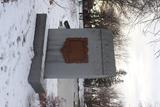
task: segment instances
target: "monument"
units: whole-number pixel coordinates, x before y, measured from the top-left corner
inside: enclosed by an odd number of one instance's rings
[[[105,29],[98,29],[89,28],[85,29],[49,29],[48,32],[47,48],[46,53],[46,57],[44,73],[44,78],[94,78],[99,77],[112,76],[114,75],[116,70],[115,65],[114,53],[113,40],[112,33],[109,31]]]
[[[44,14],[38,14],[37,17],[34,41],[33,46],[34,44],[34,49],[35,55],[32,61],[30,72],[28,80],[37,93],[38,92],[44,92],[43,88],[41,84],[43,79],[52,78],[92,78],[103,77],[114,76],[116,72],[115,61],[114,51],[113,40],[113,36],[111,32],[105,29],[86,28],[82,29],[47,29],[48,32],[47,37],[47,43],[45,47],[44,43],[46,28],[46,17],[48,17]],[[45,49],[45,53],[44,55],[44,51]]]

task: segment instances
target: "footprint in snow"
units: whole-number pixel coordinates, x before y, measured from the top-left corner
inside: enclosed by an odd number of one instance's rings
[[[23,47],[26,41],[26,37],[24,36],[22,41],[22,45]]]
[[[1,71],[3,71],[3,67],[0,67]]]
[[[7,72],[7,66],[1,66],[0,70],[1,68],[1,71]]]
[[[29,24],[31,15],[31,13],[28,13],[27,18],[26,22],[27,20],[27,24]]]
[[[4,58],[2,54],[0,56],[0,60],[3,60]]]
[[[6,80],[5,83],[5,85],[9,85],[9,80]]]
[[[21,38],[22,37],[18,36],[16,42],[17,40],[17,44],[19,44],[21,40]]]
[[[15,25],[15,31],[17,31],[17,27]]]
[[[32,8],[35,9],[35,5],[33,5]]]
[[[6,95],[9,96],[9,92],[7,92]]]
[[[8,102],[9,101],[5,102],[5,107],[8,107]]]

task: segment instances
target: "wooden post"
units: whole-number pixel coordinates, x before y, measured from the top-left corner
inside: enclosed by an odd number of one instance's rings
[[[45,14],[37,14],[36,19],[36,23],[35,32],[33,45],[34,51],[34,59],[33,57],[31,67],[28,79],[28,81],[31,85],[35,91],[35,92],[39,93],[43,93],[45,92],[41,82],[42,82],[43,78],[42,77],[42,65],[43,51],[44,41],[45,35],[46,21],[47,15]]]

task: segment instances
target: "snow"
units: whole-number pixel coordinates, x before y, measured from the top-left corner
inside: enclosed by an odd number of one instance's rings
[[[84,79],[79,79],[79,97],[80,103],[80,107],[84,107]]]
[[[65,22],[63,21],[68,20],[69,24],[70,24],[71,28],[79,28],[78,13],[79,7],[78,9],[78,4],[76,0],[55,0],[55,2],[53,2],[53,5],[49,5],[47,1],[46,3],[47,0],[44,3],[44,0],[40,0],[36,1],[37,8],[36,9],[38,13],[47,13],[48,17],[47,15],[49,22],[49,28],[58,28],[59,24],[59,21]],[[43,8],[38,8],[41,7]]]
[[[47,96],[52,96],[50,95],[57,96],[58,96],[58,88],[57,83],[58,85],[58,80],[56,79],[47,79],[47,84],[46,88]]]
[[[30,97],[29,102],[30,102],[29,107],[40,107],[40,103],[39,96],[36,92],[36,94],[34,94]]]
[[[78,14],[79,16],[78,9],[79,11],[78,5],[78,1],[70,0],[55,0],[52,5],[49,4],[49,0],[16,0],[18,1],[1,4],[0,5],[0,60],[0,107],[29,107],[29,104],[30,98],[35,92],[27,81],[29,72],[30,71],[31,61],[34,55],[33,48],[33,42],[35,25],[36,17],[36,13],[47,13],[48,20],[48,24],[49,28],[58,28],[59,21],[63,21],[68,20],[70,24],[71,28],[77,28],[79,27]],[[47,83],[46,88],[48,94],[53,94],[57,97],[57,79],[52,79],[54,80],[47,80]]]
[[[27,80],[29,71],[30,69],[31,59],[33,56],[32,44],[33,40],[34,30],[32,30],[35,26],[35,16],[34,5],[31,1],[27,0],[29,1],[23,1],[15,2],[7,4],[0,5],[0,33],[1,31],[0,38],[0,82],[1,80],[0,89],[0,96],[4,96],[0,98],[0,107],[14,107],[23,107],[28,105],[28,97],[34,93],[34,92],[30,85],[29,85]]]

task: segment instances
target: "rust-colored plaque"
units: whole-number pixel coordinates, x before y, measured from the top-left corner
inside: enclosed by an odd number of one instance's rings
[[[88,38],[67,38],[65,42],[63,47],[62,47],[61,51],[63,55],[64,59],[66,63],[88,63],[88,47],[87,49],[88,43]]]

